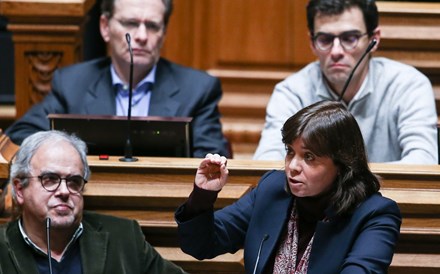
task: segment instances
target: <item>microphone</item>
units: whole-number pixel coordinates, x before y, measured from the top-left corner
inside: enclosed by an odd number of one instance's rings
[[[46,220],[46,228],[47,246],[48,263],[49,265],[49,273],[52,274],[52,267],[51,256],[50,239],[50,231],[51,221],[50,217],[47,217]]]
[[[360,64],[364,58],[372,49],[375,45],[376,45],[377,41],[376,39],[373,39],[370,43],[365,51],[353,69],[344,85],[344,86],[340,95],[338,101],[341,101],[353,76],[353,75],[357,68]]]
[[[264,235],[260,243],[258,251],[256,260],[253,272],[253,274],[256,274],[257,273],[257,269],[259,262],[262,249],[262,247],[264,243],[269,237],[269,235],[268,234],[264,234]]]
[[[131,45],[131,37],[129,33],[126,33],[126,40],[128,45],[130,56],[130,64],[129,85],[129,100],[128,104],[127,123],[127,136],[124,153],[124,157],[119,159],[119,161],[128,162],[134,162],[138,160],[137,158],[132,157],[131,131],[131,119],[132,97],[132,93],[133,71],[133,53]]]

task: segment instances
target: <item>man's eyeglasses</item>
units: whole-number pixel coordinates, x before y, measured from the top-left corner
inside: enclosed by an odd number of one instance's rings
[[[59,175],[55,173],[46,173],[39,176],[35,176],[27,177],[25,178],[38,178],[41,184],[44,189],[50,192],[54,192],[60,187],[62,180],[65,180],[67,188],[71,194],[77,194],[83,191],[84,187],[87,182],[82,176],[76,175],[65,177],[64,178]]]
[[[327,33],[318,33],[313,37],[313,41],[316,48],[322,51],[329,51],[333,46],[335,38],[338,38],[340,44],[345,51],[352,50],[357,47],[360,38],[368,34],[369,33],[361,33],[357,31],[347,31],[349,32],[344,32],[338,35]]]
[[[140,26],[142,24],[144,25],[148,33],[152,34],[156,34],[160,32],[163,28],[163,24],[158,24],[154,22],[149,21],[145,22],[141,22],[134,20],[130,20],[118,19],[114,18],[120,25],[128,31],[132,31],[137,30]]]

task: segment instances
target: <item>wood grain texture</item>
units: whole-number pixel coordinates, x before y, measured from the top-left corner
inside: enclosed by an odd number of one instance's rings
[[[191,273],[228,273],[233,274],[244,273],[243,260],[243,249],[234,254],[227,254],[211,260],[198,261],[182,253],[178,246],[177,226],[174,220],[174,210],[185,201],[192,189],[196,169],[201,159],[140,157],[138,162],[131,163],[119,162],[117,157],[110,157],[108,161],[98,160],[98,156],[88,156],[92,172],[92,176],[84,191],[85,209],[136,220],[139,222],[148,242],[157,248],[162,255],[180,265]],[[402,211],[403,219],[399,241],[389,273],[437,273],[440,269],[440,251],[438,247],[440,243],[440,165],[426,166],[379,164],[370,164],[371,170],[382,177],[382,194],[395,200]],[[256,186],[261,175],[270,170],[283,170],[283,161],[267,161],[235,160],[228,160],[229,182],[220,193],[215,208],[221,208],[232,203]],[[0,160],[0,180],[7,178],[7,162]],[[8,221],[7,217],[2,217],[0,223]]]

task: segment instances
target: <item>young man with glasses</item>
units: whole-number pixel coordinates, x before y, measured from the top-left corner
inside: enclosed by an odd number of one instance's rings
[[[19,145],[25,137],[35,132],[49,129],[48,113],[60,113],[126,116],[128,112],[130,69],[130,53],[125,34],[130,34],[133,57],[133,91],[131,116],[140,116],[192,117],[194,157],[204,157],[208,152],[229,155],[227,142],[223,135],[218,106],[222,93],[220,81],[204,72],[181,66],[160,57],[160,52],[165,39],[173,5],[172,0],[102,0],[100,23],[101,36],[108,45],[110,58],[102,58],[60,69],[54,73],[52,84],[52,92],[39,104],[35,106],[23,117],[6,130],[6,134],[15,143]]]
[[[299,110],[315,102],[323,100],[338,100],[350,74],[373,40],[377,41],[371,52],[376,50],[380,41],[379,14],[375,2],[370,0],[311,0],[307,7],[307,15],[310,45],[318,60],[277,84],[267,107],[266,122],[254,159],[265,160],[284,159],[285,149],[281,141],[281,127],[286,120]],[[358,66],[343,96],[342,100],[359,123],[368,152],[369,162],[393,162],[419,164],[437,164],[436,124],[437,120],[433,90],[428,78],[412,67],[386,58],[374,58],[367,56]]]
[[[84,211],[83,191],[90,174],[86,156],[86,144],[78,138],[59,131],[44,131],[32,135],[24,140],[15,158],[10,171],[10,183],[13,187],[13,197],[18,207],[19,213],[18,219],[0,227],[0,273],[24,273],[28,274],[49,273],[77,274],[86,273],[163,273],[184,274],[183,270],[172,263],[162,258],[150,244],[146,242],[138,222]],[[52,259],[49,265],[49,253]]]

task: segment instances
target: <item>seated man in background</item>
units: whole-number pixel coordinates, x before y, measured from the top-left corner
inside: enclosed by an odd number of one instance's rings
[[[101,8],[100,27],[102,37],[109,46],[111,58],[102,58],[60,69],[54,73],[52,84],[52,92],[48,94],[40,104],[36,105],[4,132],[18,145],[28,136],[38,131],[50,129],[47,114],[56,113],[103,115],[127,115],[128,105],[128,90],[130,66],[130,55],[125,33],[130,33],[133,52],[133,85],[132,116],[144,116],[193,117],[193,141],[194,157],[203,157],[209,152],[229,155],[227,143],[222,132],[218,103],[222,95],[221,85],[219,80],[203,72],[177,65],[160,57],[160,52],[166,35],[168,22],[172,12],[172,0],[103,0]]]
[[[436,129],[437,118],[433,90],[428,79],[413,67],[384,58],[366,58],[359,64],[345,93],[342,95],[342,90],[355,66],[374,39],[378,42],[371,51],[375,51],[380,41],[379,15],[375,1],[359,0],[311,0],[307,7],[307,16],[311,48],[319,60],[310,64],[298,72],[276,85],[266,110],[266,121],[254,159],[265,160],[282,160],[286,154],[285,147],[281,141],[281,127],[287,119],[301,109],[315,102],[323,100],[337,100],[339,96],[356,119],[361,129],[370,162],[392,162],[422,164],[437,164],[437,152]]]
[[[36,273],[61,273],[70,274],[93,273],[147,273],[180,274],[185,273],[182,269],[161,257],[157,252],[145,239],[140,227],[137,222],[100,214],[83,211],[83,191],[90,174],[86,156],[87,149],[85,143],[76,137],[57,131],[47,131],[34,134],[24,140],[11,167],[10,182],[13,187],[13,197],[20,211],[18,219],[0,227],[0,273]],[[52,258],[49,265],[49,254]]]

